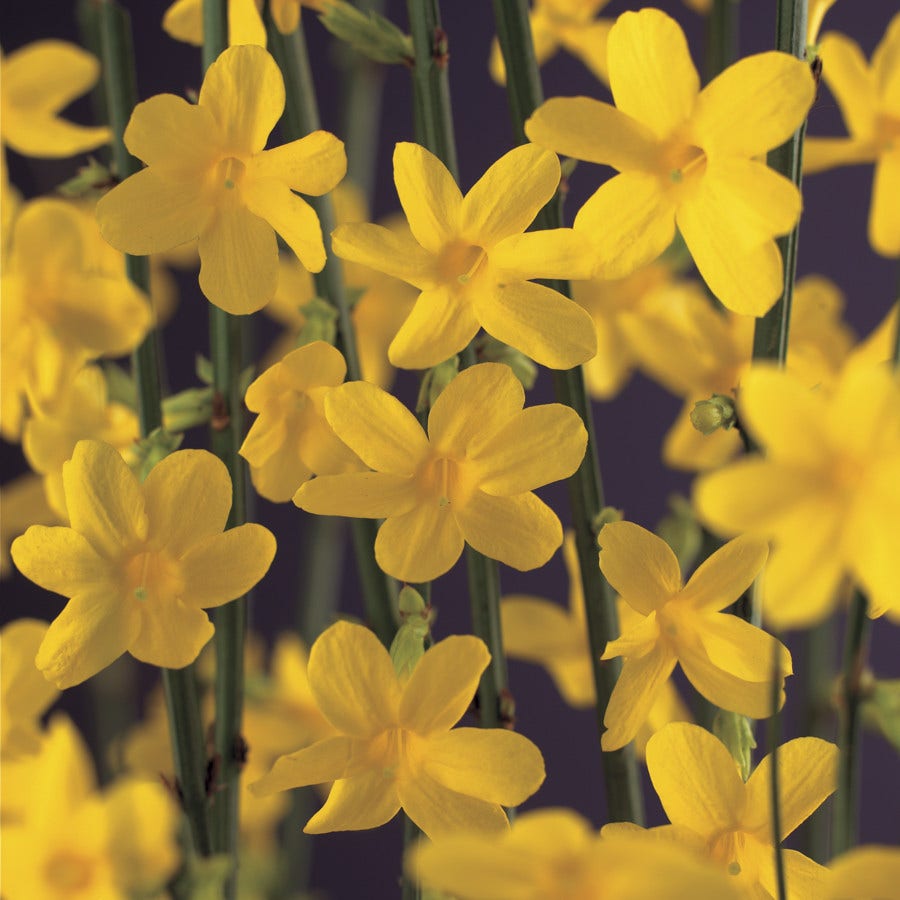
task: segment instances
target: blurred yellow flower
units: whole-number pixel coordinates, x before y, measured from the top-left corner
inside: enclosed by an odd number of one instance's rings
[[[635,737],[665,681],[679,662],[687,678],[704,697],[721,708],[756,718],[766,718],[772,713],[772,659],[777,650],[782,684],[780,705],[783,701],[783,678],[792,673],[791,655],[777,639],[734,615],[721,613],[748,588],[767,560],[767,544],[760,539],[741,537],[729,542],[704,561],[684,586],[677,558],[664,541],[634,523],[623,521],[606,524],[599,534],[600,567],[612,587],[640,617],[637,624],[623,630],[621,637],[608,643],[601,659],[624,658],[622,670],[609,702],[604,720],[607,730],[601,738],[603,750],[619,749]]]
[[[504,729],[452,728],[467,710],[490,656],[483,642],[473,636],[451,636],[428,649],[406,682],[399,680],[388,653],[371,630],[348,622],[338,622],[325,631],[311,648],[308,672],[310,688],[321,711],[339,733],[279,759],[270,773],[250,787],[258,795],[334,780],[327,802],[305,825],[308,833],[375,828],[392,819],[401,808],[430,837],[467,829],[488,832],[506,830],[508,821],[502,806],[516,806],[533,794],[544,780],[544,762],[538,749],[525,737]]]
[[[459,560],[465,541],[485,555],[523,571],[543,566],[562,542],[562,529],[556,514],[531,491],[572,474],[584,456],[587,435],[577,412],[557,403],[524,409],[524,389],[508,366],[488,362],[467,368],[453,379],[430,409],[427,435],[417,420],[396,398],[365,382],[352,382],[330,391],[325,399],[326,418],[335,432],[373,471],[319,477],[302,485],[293,500],[300,508],[318,514],[387,519],[379,530],[374,547],[377,562],[386,573],[412,584],[431,580],[447,572]]]
[[[43,477],[29,473],[3,483],[0,487],[0,504],[2,511],[0,518],[0,578],[6,578],[12,571],[12,563],[9,553],[10,544],[31,525],[54,525],[60,523],[60,518],[51,508],[45,495]]]
[[[247,389],[245,402],[249,410],[259,414],[249,431],[239,451],[249,464],[254,487],[260,495],[275,502],[289,501],[300,486],[315,474],[335,474],[366,469],[360,459],[339,439],[326,421],[324,399],[329,390],[343,382],[346,374],[345,360],[336,348],[319,340],[292,351],[256,379]]]
[[[139,255],[164,251],[199,237],[200,288],[210,301],[230,313],[247,314],[262,308],[274,295],[278,277],[277,233],[310,271],[321,271],[326,260],[319,221],[311,206],[294,192],[318,195],[331,191],[347,171],[343,143],[325,131],[316,131],[299,140],[267,151],[263,149],[285,106],[284,81],[275,61],[262,47],[243,44],[226,50],[208,69],[195,106],[169,93],[153,97],[135,107],[124,137],[129,151],[149,164],[98,201],[97,216],[103,236],[118,250]]]
[[[858,43],[843,35],[831,31],[822,37],[819,47],[823,76],[841,111],[849,134],[847,138],[829,138],[807,137],[804,146],[803,166],[807,174],[843,165],[874,162],[875,170],[868,226],[869,242],[878,253],[891,257],[900,256],[900,212],[896,199],[900,192],[900,14],[895,14],[868,65]]]
[[[889,900],[898,896],[900,884],[900,848],[875,845],[862,845],[832,860],[829,865],[830,875],[826,880],[821,896],[826,900]]]
[[[614,167],[619,173],[600,187],[575,217],[575,228],[590,237],[596,262],[594,277],[621,278],[659,256],[672,243],[677,225],[702,277],[724,305],[738,313],[760,315],[770,308],[783,290],[782,260],[774,238],[790,231],[800,216],[801,198],[796,186],[755,158],[785,141],[801,125],[814,98],[815,86],[807,64],[785,53],[771,52],[748,57],[729,67],[702,91],[681,26],[657,9],[623,13],[610,32],[607,50],[611,87],[616,107],[587,98],[555,98],[542,105],[525,124],[531,141],[567,156]]]
[[[389,359],[400,368],[426,368],[434,366],[462,350],[481,329],[550,368],[566,369],[590,359],[596,352],[596,342],[588,315],[568,298],[530,279],[584,277],[589,274],[588,245],[572,228],[523,233],[554,194],[561,175],[556,156],[533,146],[516,147],[496,162],[464,197],[446,167],[438,159],[418,144],[398,143],[394,153],[394,177],[400,201],[408,220],[413,237],[369,223],[340,225],[332,234],[335,254],[406,281],[421,291],[415,306],[389,347]]]
[[[252,44],[267,47],[266,33],[261,14],[263,0],[228,0],[227,5],[229,45]],[[203,43],[202,0],[176,0],[165,12],[162,24],[165,31],[174,39],[199,46]],[[328,0],[270,0],[269,5],[271,16],[281,34],[289,34],[296,30],[300,22],[300,11],[303,6],[320,11]]]
[[[764,617],[778,628],[808,627],[822,620],[834,610],[841,581],[848,574],[870,598],[869,615],[878,616],[890,610],[900,615],[900,577],[896,564],[896,524],[900,517],[900,380],[885,366],[847,365],[832,389],[810,390],[792,374],[761,366],[745,374],[738,400],[739,416],[765,454],[739,460],[722,470],[699,478],[693,498],[700,518],[720,534],[747,532],[774,542],[773,552],[763,578]]]
[[[98,673],[125,652],[154,665],[177,669],[194,661],[215,630],[204,609],[222,605],[247,592],[267,572],[275,551],[275,540],[267,529],[251,523],[223,532],[232,500],[232,488],[225,465],[207,451],[184,450],[171,454],[156,465],[141,485],[115,448],[97,441],[80,441],[62,471],[70,527],[33,526],[13,543],[11,553],[17,568],[43,588],[71,598],[61,614],[52,623],[35,661],[47,678],[61,688],[71,687]]]

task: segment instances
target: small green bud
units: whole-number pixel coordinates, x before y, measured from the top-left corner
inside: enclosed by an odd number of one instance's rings
[[[326,301],[318,297],[315,297],[299,308],[305,317],[305,322],[298,335],[295,343],[297,348],[321,340],[334,346],[337,334],[337,324],[338,314],[336,309]]]
[[[136,410],[137,404],[137,393],[135,381],[132,376],[117,364],[110,362],[104,362],[102,367],[107,386],[107,394],[109,403],[118,403]]]
[[[387,19],[373,11],[362,11],[343,0],[328,0],[320,14],[320,20],[327,30],[373,61],[388,64],[410,64],[414,59],[414,51],[411,37],[403,32]]]
[[[431,409],[437,399],[450,382],[459,373],[459,359],[456,355],[425,371],[421,383],[416,406],[416,413],[425,414]]]
[[[431,610],[417,590],[405,585],[398,596],[401,624],[391,644],[390,653],[396,672],[401,679],[408,678],[425,651],[425,643],[430,633]]]
[[[752,766],[752,750],[757,747],[749,720],[740,714],[724,710],[719,710],[714,718],[712,731],[727,748],[740,769],[741,775],[745,782],[749,778]]]
[[[508,365],[522,385],[525,390],[529,390],[533,387],[537,377],[538,370],[536,365],[531,359],[521,352],[488,335],[484,335],[477,341],[477,351],[479,359],[488,362],[496,362]]]
[[[607,506],[606,505],[598,514],[593,521],[592,525],[595,533],[599,533],[606,524],[616,522],[622,521],[624,515],[622,510]]]
[[[578,164],[579,160],[569,157],[561,159],[561,179],[569,179],[576,169]]]
[[[706,436],[720,428],[727,430],[733,427],[736,421],[736,413],[733,399],[727,395],[713,394],[710,399],[696,402],[690,416],[693,427]]]
[[[141,482],[145,480],[154,466],[171,453],[178,449],[183,439],[183,434],[177,433],[171,433],[164,428],[157,428],[146,437],[137,442],[136,449],[136,462],[132,467]]]
[[[76,175],[58,187],[58,192],[66,197],[74,199],[81,198],[113,186],[116,181],[107,167],[93,157],[89,157],[87,165],[79,168]]]
[[[861,708],[864,722],[882,734],[896,748],[900,752],[900,679],[892,680],[875,680],[867,684],[865,679],[862,686],[865,698]]]
[[[190,388],[164,399],[162,404],[164,425],[165,429],[171,433],[185,431],[192,427],[209,424],[212,413],[212,406],[213,390],[211,386],[200,388]]]
[[[680,567],[684,573],[689,570],[699,554],[703,544],[703,530],[695,518],[691,504],[687,499],[679,495],[671,495],[668,500],[669,512],[657,524],[656,532],[671,548],[678,559]]]

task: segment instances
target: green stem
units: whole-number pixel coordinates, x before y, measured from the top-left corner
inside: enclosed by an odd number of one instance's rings
[[[607,644],[619,635],[618,617],[609,587],[597,564],[597,520],[605,504],[590,403],[587,396],[582,368],[553,373],[556,398],[578,412],[588,432],[586,456],[568,484],[586,607],[586,613],[597,700],[598,727],[601,735],[604,729],[603,720],[608,702],[621,670],[621,660],[599,660]],[[518,143],[525,143],[524,122],[543,101],[543,93],[535,57],[525,0],[493,0],[498,35],[507,74],[507,90],[514,131]],[[643,823],[643,804],[640,778],[633,745],[602,754],[609,820]],[[561,223],[560,203],[552,200],[538,216],[536,223],[538,228],[557,228]],[[570,297],[568,284],[554,282],[552,287]]]
[[[161,669],[169,719],[174,763],[183,805],[189,823],[195,852],[208,856],[212,849],[209,827],[206,787],[206,752],[203,737],[198,696],[192,666],[177,670]],[[124,178],[140,169],[140,162],[128,153],[123,140],[125,127],[137,100],[130,18],[126,12],[112,0],[102,0],[99,5],[99,18],[106,100],[113,136],[113,158],[119,177]],[[141,435],[145,436],[162,425],[162,412],[157,337],[154,329],[132,355],[132,367],[137,386]],[[149,260],[145,257],[126,257],[126,271],[132,282],[149,296]]]
[[[779,656],[780,646],[777,642],[773,648],[771,702],[771,716],[769,722],[768,734],[770,746],[770,799],[772,811],[772,834],[777,890],[777,900],[787,900],[785,868],[782,844],[782,827],[779,758],[779,744],[781,737],[781,717],[780,708],[782,675]]]
[[[404,813],[404,857],[409,849],[421,840],[423,835],[420,828]],[[402,900],[420,900],[422,893],[418,882],[404,871],[402,878],[401,894]]]
[[[754,333],[753,360],[774,360],[784,367],[787,355],[791,311],[796,269],[799,229],[799,222],[790,233],[777,241],[783,262],[783,292],[781,297],[766,314],[757,320]],[[776,23],[776,49],[801,59],[805,56],[807,23],[807,0],[778,0]],[[788,141],[768,154],[767,161],[770,167],[792,181],[799,189],[801,185],[803,140],[806,126],[805,121]]]
[[[270,20],[268,26],[269,47],[278,62],[285,79],[287,102],[282,126],[285,137],[294,141],[320,128],[320,119],[302,23],[292,34],[282,35]],[[367,617],[374,630],[386,647],[390,647],[397,625],[396,589],[393,580],[384,574],[375,560],[374,547],[377,525],[374,520],[354,519],[351,526],[356,557],[363,589]],[[345,289],[341,261],[333,253],[331,247],[331,233],[336,225],[332,200],[329,195],[309,199],[320,220],[328,260],[322,272],[314,275],[317,292],[338,311],[339,346],[346,360],[348,380],[362,380],[362,375],[350,305]]]
[[[832,842],[832,853],[836,856],[849,850],[857,841],[860,761],[860,717],[862,696],[861,685],[866,656],[869,621],[867,614],[868,601],[858,589],[854,593],[848,617],[844,653],[841,692],[841,709],[839,739],[840,755],[838,769],[838,783],[834,811]]]
[[[712,7],[707,18],[705,73],[707,82],[711,81],[737,59],[739,42],[739,0],[713,0]]]
[[[508,694],[508,675],[499,614],[500,587],[499,568],[495,561],[467,546],[466,558],[474,633],[485,641],[491,654],[491,663],[482,675],[478,691],[479,720],[482,727],[492,728],[512,723],[513,715],[504,699]]]

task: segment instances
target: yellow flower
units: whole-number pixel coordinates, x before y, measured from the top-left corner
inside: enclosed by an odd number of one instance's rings
[[[401,580],[416,583],[431,580],[447,572],[460,557],[465,541],[483,554],[523,571],[543,566],[562,542],[562,528],[554,512],[531,491],[572,474],[584,456],[587,434],[576,412],[557,403],[524,409],[524,389],[508,366],[489,362],[466,369],[451,381],[430,410],[427,435],[415,417],[396,398],[365,382],[352,382],[332,390],[325,398],[326,419],[338,436],[374,471],[319,477],[302,485],[293,501],[303,509],[322,515],[385,518],[375,541],[375,556],[383,571]]]
[[[0,647],[2,651],[2,666],[0,670],[0,752],[4,760],[37,752],[41,747],[40,718],[57,697],[58,690],[44,678],[35,665],[34,658],[48,628],[48,623],[36,619],[22,618],[8,623],[0,632]]]
[[[342,383],[346,374],[346,365],[340,351],[320,340],[293,351],[258,377],[247,389],[245,400],[248,409],[259,414],[238,451],[250,464],[252,482],[260,495],[275,502],[289,501],[300,486],[315,474],[336,474],[364,469],[362,462],[334,433],[326,420],[324,409],[324,398],[330,389]]]
[[[837,0],[809,0],[807,34],[807,46],[815,46],[818,40],[818,36],[826,14]]]
[[[265,47],[267,42],[265,28],[261,16],[262,0],[228,0],[227,6],[229,45],[253,44]],[[199,46],[203,43],[202,0],[177,0],[167,9],[163,19],[163,28],[173,39]],[[289,34],[296,30],[300,22],[300,12],[302,5],[319,11],[328,0],[270,0],[270,13],[280,33]]]
[[[57,200],[38,200],[26,205],[15,222],[9,259],[3,269],[0,338],[0,411],[3,437],[17,441],[21,431],[24,399],[39,407],[53,402],[85,362],[104,356],[117,356],[130,352],[142,340],[152,321],[147,302],[125,276],[124,267],[117,273],[96,269],[92,246],[84,234],[82,214],[71,205]]]
[[[619,833],[612,837],[598,835],[584,818],[570,810],[550,808],[517,815],[509,832],[490,836],[470,834],[449,835],[432,843],[420,842],[407,856],[405,868],[428,888],[449,892],[460,900],[644,900],[695,900],[701,898],[736,900],[742,896],[728,878],[707,864],[661,841],[651,842],[640,836]]]
[[[900,581],[896,564],[896,524],[900,515],[900,381],[884,366],[847,365],[833,389],[809,390],[791,374],[760,366],[744,376],[738,403],[740,419],[766,454],[739,460],[721,471],[704,476],[696,483],[694,501],[700,518],[721,534],[748,532],[774,541],[774,549],[763,579],[765,617],[778,628],[807,627],[824,619],[835,607],[837,589],[847,574],[868,594],[872,617],[892,609],[900,613]]]
[[[308,270],[321,271],[326,260],[318,218],[310,205],[293,191],[320,196],[335,187],[347,170],[343,144],[328,132],[317,131],[301,139],[267,151],[262,148],[285,107],[284,81],[278,66],[263,48],[244,44],[225,51],[206,73],[196,106],[171,94],[158,95],[136,106],[124,135],[127,148],[149,166],[124,181],[98,202],[97,216],[103,236],[120,251],[140,255],[163,251],[199,237],[200,288],[210,301],[230,313],[247,314],[262,308],[275,293],[278,275],[277,232]]]
[[[511,659],[520,658],[536,663],[546,668],[566,702],[577,708],[593,707],[596,702],[595,685],[588,636],[582,583],[573,532],[567,532],[563,546],[564,559],[569,577],[569,610],[565,610],[555,603],[541,598],[522,595],[507,595],[501,599],[501,620],[505,651]],[[662,686],[635,739],[637,752],[642,756],[647,739],[667,722],[690,720],[690,715],[671,681],[667,680]],[[621,630],[626,631],[638,624],[641,617],[619,598],[617,608]]]
[[[55,40],[43,40],[22,47],[0,61],[0,136],[2,144],[25,156],[40,157],[68,157],[97,147],[110,141],[110,130],[105,127],[84,127],[57,117],[58,113],[72,101],[92,88],[100,74],[100,66],[95,57],[73,44]]]
[[[35,660],[40,670],[60,688],[72,687],[97,673],[125,652],[154,665],[177,669],[192,662],[215,631],[204,609],[221,605],[247,592],[266,573],[276,550],[273,535],[260,525],[246,524],[222,533],[232,501],[232,488],[225,466],[208,451],[185,450],[171,454],[154,467],[142,486],[114,447],[95,441],[80,441],[62,471],[70,528],[34,526],[12,544],[12,559],[21,572],[42,587],[72,599],[51,625]]]
[[[94,772],[87,749],[76,729],[66,717],[60,715],[52,720],[40,754],[4,769],[4,794],[7,783],[28,785],[28,798],[10,818],[5,807],[2,828],[3,897],[7,900],[123,900],[135,896],[157,896],[179,867],[179,854],[176,842],[179,815],[171,796],[158,781],[118,780],[101,794],[97,790]]]
[[[559,162],[553,154],[531,146],[517,147],[493,165],[464,197],[445,166],[422,146],[399,142],[394,151],[394,176],[400,200],[412,232],[412,238],[370,223],[340,225],[333,234],[335,254],[404,280],[422,291],[412,311],[390,345],[388,358],[399,368],[428,368],[463,350],[480,328],[549,368],[566,369],[590,359],[597,350],[589,316],[573,302],[545,286],[531,283],[532,278],[588,277],[587,243],[570,228],[523,233],[555,192],[560,178]]]
[[[596,18],[598,12],[607,4],[609,0],[534,0],[529,19],[537,64],[541,65],[555,55],[561,47],[583,62],[601,82],[608,83],[608,74],[606,60],[606,43],[613,20]],[[499,43],[496,38],[492,44],[489,66],[492,78],[503,85],[506,79],[505,67]]]
[[[900,256],[900,214],[896,201],[900,188],[900,13],[893,17],[883,38],[868,65],[858,43],[840,34],[829,31],[822,39],[818,50],[823,64],[823,76],[840,108],[849,134],[847,138],[807,138],[804,147],[804,172],[812,173],[847,164],[874,163],[875,169],[868,225],[869,242],[878,253],[891,257]]]
[[[682,30],[675,21],[657,9],[622,14],[609,34],[608,62],[615,107],[587,98],[555,98],[542,105],[525,125],[530,140],[565,155],[614,167],[619,173],[601,186],[576,215],[575,228],[589,236],[596,259],[595,277],[621,278],[659,256],[674,238],[677,225],[705,282],[725,306],[739,313],[762,315],[783,292],[782,258],[773,239],[790,231],[799,219],[802,198],[794,185],[754,158],[783,143],[800,126],[814,98],[814,84],[808,65],[786,54],[772,51],[743,59],[727,69],[702,91]]]
[[[651,780],[671,824],[689,831],[700,840],[691,845],[709,855],[733,876],[737,884],[759,898],[778,898],[775,874],[771,808],[771,755],[764,758],[744,783],[736,763],[722,742],[700,726],[675,722],[651,737],[647,747],[647,762]],[[811,736],[789,741],[779,748],[781,840],[788,836],[835,791],[838,753],[835,745]],[[797,851],[784,849],[783,854],[790,900],[812,900],[821,897],[828,871]]]
[[[59,516],[51,508],[45,496],[43,479],[35,474],[29,473],[4,483],[0,488],[0,504],[2,511],[0,518],[0,578],[5,578],[12,572],[12,564],[9,554],[9,548],[12,541],[26,530],[28,526],[37,524],[46,525],[59,524]]]
[[[310,652],[308,674],[310,687],[320,709],[339,734],[279,759],[270,773],[250,788],[261,795],[306,785],[335,780],[326,804],[310,819],[304,830],[309,833],[375,828],[392,819],[401,808],[429,837],[468,828],[484,832],[506,830],[507,821],[503,806],[517,806],[534,793],[544,779],[543,759],[537,748],[523,736],[503,729],[452,728],[467,710],[491,656],[481,640],[470,636],[450,636],[427,651],[404,684],[399,680],[387,651],[368,628],[340,621],[321,634]]]
[[[25,422],[22,439],[23,452],[33,470],[43,475],[46,496],[55,513],[62,519],[67,515],[62,473],[63,464],[70,458],[78,441],[84,439],[95,439],[114,446],[130,465],[134,456],[133,450],[140,435],[139,423],[135,411],[123,404],[109,402],[107,381],[103,373],[97,366],[85,366],[63,390],[56,400],[47,410],[38,410]]]
[[[601,571],[623,599],[642,618],[606,647],[601,659],[624,658],[623,667],[606,710],[604,722],[608,730],[602,736],[603,750],[614,750],[634,739],[661,687],[679,662],[690,683],[707,699],[718,707],[760,719],[771,715],[771,671],[774,651],[778,650],[781,679],[793,672],[789,651],[772,636],[733,615],[720,613],[748,588],[767,560],[766,542],[746,536],[730,541],[706,560],[684,586],[677,558],[664,541],[633,523],[624,521],[606,524],[599,534]]]
[[[858,847],[832,860],[829,866],[831,873],[825,884],[823,896],[824,900],[889,900],[897,897],[900,884],[900,848],[874,845],[867,845]]]

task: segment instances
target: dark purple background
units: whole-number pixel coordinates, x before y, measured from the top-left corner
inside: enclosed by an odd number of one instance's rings
[[[821,174],[805,182],[798,274],[817,272],[834,279],[846,294],[848,319],[863,335],[882,319],[894,296],[898,262],[876,256],[865,240],[872,167],[857,167]],[[666,497],[673,491],[687,492],[690,479],[664,469],[659,459],[660,442],[681,404],[648,380],[637,376],[615,401],[594,405],[594,415],[608,504],[623,508],[627,518],[651,528],[665,510]],[[541,746],[547,765],[547,781],[527,807],[555,805],[574,807],[599,825],[606,820],[594,713],[573,711],[563,704],[544,671],[512,661],[509,674],[518,712],[518,729]],[[505,93],[488,78],[486,63],[494,26],[488,0],[444,1],[442,12],[451,50],[450,74],[462,185],[466,189],[513,144]],[[395,897],[401,836],[397,820],[377,833],[337,834],[317,838],[313,884],[335,896]],[[254,626],[269,636],[294,625],[297,566],[307,516],[289,504],[276,506],[257,499],[254,517],[276,531],[280,550],[271,571],[257,591],[252,616]],[[141,97],[199,86],[199,55],[194,49],[170,40],[158,26],[167,2],[126,2],[133,15]],[[897,843],[900,782],[896,754],[881,737],[867,735],[864,745],[862,840]],[[389,163],[394,141],[413,139],[409,74],[400,66],[387,73],[384,112],[376,159],[375,215],[381,216],[397,207]],[[193,354],[207,351],[205,333],[206,304],[191,279],[182,279],[181,306],[165,333],[170,388],[177,391],[193,384]],[[0,17],[4,52],[45,37],[77,38],[71,3],[35,0],[27,4],[5,3]],[[826,19],[826,26],[849,33],[869,55],[898,5],[894,2],[841,0]],[[331,39],[311,14],[305,16],[324,128],[340,133]],[[470,629],[463,563],[434,585],[433,600],[439,612],[435,638]],[[545,95],[609,96],[578,61],[561,54],[543,68]],[[16,575],[4,585],[3,623],[24,614],[52,620],[62,603]],[[71,175],[74,161],[30,161],[10,155],[10,175],[28,197],[51,188]],[[504,592],[529,592],[565,602],[568,583],[559,557],[537,573],[524,574],[503,568]],[[741,4],[741,55],[772,48],[776,3],[755,1]],[[873,661],[880,677],[899,677],[896,628],[882,620],[873,627]],[[810,119],[810,133],[821,136],[844,133],[833,98],[822,88]],[[607,173],[583,163],[571,179],[569,218]],[[685,26],[696,60],[702,59],[703,21],[679,2],[659,3]],[[88,684],[67,692],[64,703],[89,730],[83,711],[99,702]],[[342,610],[362,614],[352,565],[348,563]],[[25,468],[18,448],[2,445],[3,482]],[[569,514],[562,484],[541,492],[566,522]],[[791,701],[796,679],[789,683],[785,739],[798,736]],[[528,402],[547,402],[553,396],[545,373]],[[405,3],[392,0],[387,9],[397,25],[406,26]],[[647,791],[650,823],[665,821],[652,790]],[[254,324],[261,347],[267,343],[273,329],[267,320]],[[609,17],[641,4],[612,1],[604,11]],[[411,375],[400,382],[404,399],[411,400],[415,387]],[[203,431],[189,434],[185,445],[204,446]],[[74,106],[73,115],[87,114],[86,102]],[[799,672],[798,642],[790,640]]]

